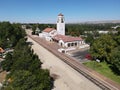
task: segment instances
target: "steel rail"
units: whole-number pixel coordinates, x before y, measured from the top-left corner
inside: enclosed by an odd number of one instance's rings
[[[65,55],[64,54],[54,50],[55,49],[51,47],[41,42],[40,42],[30,35],[27,36],[29,37],[39,44],[40,45],[45,48],[59,58],[74,69],[75,70],[77,71],[89,80],[99,87],[103,90],[119,90],[114,87],[112,87],[104,82],[92,76],[87,72],[85,72],[85,68],[82,66],[84,65],[82,65],[75,60],[74,60],[71,58]]]

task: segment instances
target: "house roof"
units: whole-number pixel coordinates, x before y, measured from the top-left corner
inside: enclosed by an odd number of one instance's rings
[[[46,28],[42,31],[45,32],[47,32],[48,33],[54,30],[57,30],[53,28]]]
[[[58,16],[64,16],[61,12]]]
[[[75,37],[62,35],[58,34],[60,35],[56,35],[52,38],[54,39],[60,41],[58,40],[63,40],[65,42],[70,42],[77,41],[81,41],[83,39],[79,37]]]
[[[4,51],[0,46],[0,53],[3,53]]]

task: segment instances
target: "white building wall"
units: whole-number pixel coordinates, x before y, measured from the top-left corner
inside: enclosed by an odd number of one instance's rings
[[[42,32],[42,36],[44,37],[48,37],[50,35],[46,32]]]
[[[52,41],[52,39],[53,38],[49,37],[44,38],[48,41]]]
[[[106,34],[110,31],[98,31],[99,34]]]
[[[54,30],[50,32],[49,35],[51,37],[55,36],[56,34],[57,36],[57,32],[58,31]]]
[[[65,35],[65,23],[57,23],[57,30],[58,34]]]
[[[58,34],[65,35],[65,25],[64,16],[58,16],[57,25],[57,30]]]
[[[86,43],[83,41],[77,41],[69,42],[65,42],[62,40],[60,40],[59,43],[60,46],[64,47],[68,47],[68,44],[70,44],[69,48],[70,47],[79,47],[80,45],[84,45]],[[73,46],[72,44],[73,42]],[[76,46],[75,44],[76,42]]]
[[[65,47],[65,44],[62,39],[61,41],[60,39],[59,44],[60,46]]]
[[[48,37],[52,37],[56,35],[57,33],[57,31],[55,30],[52,31],[48,33],[46,32],[39,33],[39,37],[45,38]]]
[[[42,39],[43,35],[42,33],[41,33],[39,33],[39,37],[41,37]]]
[[[68,47],[68,43],[64,43],[66,44],[63,46]]]
[[[43,33],[39,33],[39,37],[44,38],[48,36],[48,33],[42,32]]]

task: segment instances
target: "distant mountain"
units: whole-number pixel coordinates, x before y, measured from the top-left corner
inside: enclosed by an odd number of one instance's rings
[[[103,21],[91,21],[83,22],[84,23],[89,24],[93,24],[106,23],[120,23],[120,20],[105,20]]]
[[[79,22],[67,22],[67,24],[101,24],[104,23],[102,24],[107,23],[120,23],[120,20],[102,20],[100,21],[91,21]]]

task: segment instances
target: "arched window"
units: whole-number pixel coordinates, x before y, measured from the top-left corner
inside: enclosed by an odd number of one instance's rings
[[[68,43],[68,47],[70,47],[70,43]]]
[[[60,43],[61,46],[63,46],[63,43]]]
[[[77,42],[76,41],[75,46],[77,46]]]
[[[71,43],[71,46],[74,46],[74,43]]]

